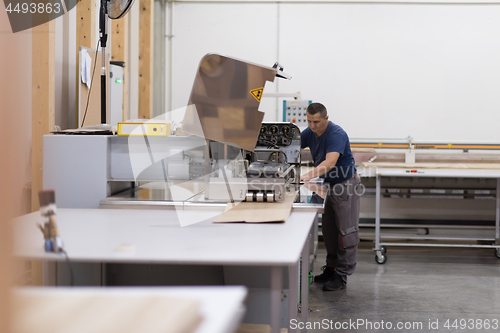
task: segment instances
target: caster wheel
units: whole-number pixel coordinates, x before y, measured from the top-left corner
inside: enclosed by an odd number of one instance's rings
[[[381,246],[381,252],[384,256],[387,252],[387,250],[386,246]]]
[[[375,257],[375,261],[379,264],[383,264],[387,261],[387,257],[386,255],[382,255],[380,258],[377,254]]]
[[[500,248],[496,248],[495,251],[495,256],[498,258],[500,258]]]

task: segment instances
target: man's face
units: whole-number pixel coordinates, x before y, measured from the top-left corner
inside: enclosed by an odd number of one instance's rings
[[[317,114],[311,115],[308,111],[307,113],[307,118],[308,124],[311,130],[318,136],[320,136],[325,131],[328,126],[328,117],[327,115],[324,119],[320,113],[315,113]]]

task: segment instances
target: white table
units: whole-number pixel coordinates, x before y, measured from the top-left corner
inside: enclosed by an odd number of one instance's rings
[[[361,177],[376,177],[376,198],[375,203],[376,207],[375,218],[375,243],[376,261],[381,264],[385,263],[387,259],[385,252],[385,246],[423,246],[458,247],[495,248],[497,257],[500,257],[500,170],[464,169],[417,169],[415,173],[408,169],[384,168],[364,168],[360,170]],[[495,235],[494,244],[490,245],[473,245],[457,244],[401,243],[382,243],[380,239],[380,217],[381,195],[381,177],[391,177],[412,178],[416,177],[427,178],[483,178],[496,179],[496,206],[495,229]],[[445,240],[459,240],[450,238],[439,238]]]
[[[302,257],[302,286],[308,286],[309,254],[309,238],[316,216],[316,212],[292,212],[286,223],[271,223],[249,224],[241,223],[213,224],[214,211],[195,210],[188,212],[195,217],[201,215],[210,219],[194,225],[182,227],[177,222],[176,212],[171,210],[156,210],[58,209],[57,220],[61,236],[70,259],[77,262],[112,263],[143,263],[160,264],[266,266],[271,267],[271,324],[273,332],[279,332],[280,320],[282,278],[283,268],[289,268],[289,319],[296,318],[298,299],[298,276],[299,264]],[[65,261],[64,255],[45,253],[42,248],[43,240],[41,232],[36,228],[40,213],[36,212],[14,219],[15,241],[14,250],[15,256],[52,261]],[[302,306],[301,321],[307,321],[308,297],[308,288],[302,288]]]
[[[239,286],[226,286],[224,287],[168,287],[134,288],[125,287],[119,288],[101,288],[75,287],[71,288],[63,287],[51,288],[53,287],[33,288],[19,288],[14,290],[14,295],[19,294],[30,296],[45,297],[48,299],[56,299],[60,297],[69,296],[76,298],[80,296],[86,299],[93,296],[100,297],[110,297],[118,300],[122,297],[138,299],[150,297],[159,297],[187,299],[194,300],[200,302],[200,313],[203,318],[195,333],[231,333],[236,331],[240,321],[245,311],[244,302],[247,292],[246,288]],[[106,322],[106,312],[98,319]],[[79,313],[74,313],[73,316],[77,317]]]

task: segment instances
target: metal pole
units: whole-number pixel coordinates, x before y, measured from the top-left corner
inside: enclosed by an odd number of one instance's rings
[[[299,283],[298,284],[299,278],[299,266],[300,258],[297,263],[289,266],[289,297],[288,301],[289,309],[289,323],[293,319],[297,318],[298,301]],[[289,328],[289,333],[295,333],[297,330]]]
[[[302,252],[302,269],[301,273],[302,275],[301,279],[302,283],[301,296],[301,322],[306,323],[308,318],[308,300],[309,292],[308,294],[309,278],[309,248],[310,236],[308,236],[304,245]],[[303,328],[302,332],[307,332],[307,328]]]
[[[496,195],[496,211],[495,230],[495,243],[500,246],[500,177],[498,180],[497,178]]]
[[[280,333],[281,321],[281,295],[280,295],[282,287],[282,267],[278,266],[271,267],[271,286],[270,315],[271,333]]]
[[[380,207],[381,185],[381,177],[377,173],[376,178],[376,205],[375,210],[376,208],[375,225],[375,249],[376,251],[381,250],[380,245]],[[376,253],[379,254],[379,252]]]

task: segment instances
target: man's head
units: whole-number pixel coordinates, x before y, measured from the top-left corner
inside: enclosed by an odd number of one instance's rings
[[[311,130],[318,136],[322,135],[328,126],[328,117],[326,108],[323,104],[319,103],[313,103],[308,106],[307,111],[307,118],[308,124]]]

